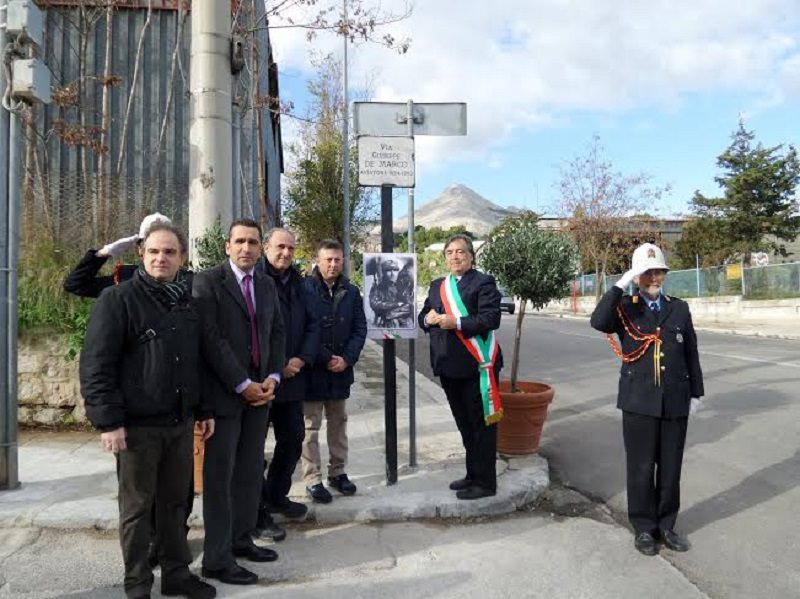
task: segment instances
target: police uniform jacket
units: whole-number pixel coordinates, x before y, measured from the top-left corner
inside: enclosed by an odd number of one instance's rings
[[[436,376],[462,379],[478,377],[478,364],[453,330],[445,330],[437,326],[429,327],[425,322],[425,315],[432,309],[441,314],[446,312],[439,292],[444,278],[433,280],[430,286],[428,296],[418,317],[418,322],[421,328],[430,334],[430,357],[432,369]],[[461,331],[467,339],[477,336],[484,338],[491,331],[499,328],[501,321],[500,303],[501,295],[497,287],[494,277],[471,268],[458,280],[457,287],[469,315],[461,319]],[[502,352],[500,352],[494,368],[497,373],[502,367]]]
[[[658,331],[662,342],[660,352],[660,385],[656,380],[654,354],[657,345],[653,343],[637,361],[621,364],[617,406],[621,410],[643,415],[668,418],[685,417],[689,414],[690,398],[703,396],[704,392],[702,373],[699,360],[696,337],[688,304],[680,299],[664,295],[661,300],[660,312],[654,313],[643,298],[637,296],[637,301],[615,286],[604,294],[591,316],[591,326],[599,331],[618,336],[623,355],[633,352],[643,343],[633,339],[630,333],[639,336],[633,327],[644,334],[652,334]],[[621,309],[631,330],[626,329],[616,307]]]

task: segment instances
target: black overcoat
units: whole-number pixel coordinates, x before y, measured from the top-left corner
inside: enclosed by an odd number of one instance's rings
[[[430,334],[430,359],[434,375],[452,378],[470,378],[478,376],[478,364],[457,336],[454,330],[447,330],[437,327],[429,327],[425,322],[424,316],[432,309],[441,314],[446,313],[440,295],[440,290],[444,277],[432,281],[429,292],[422,309],[418,316],[418,322],[421,328]],[[499,328],[501,320],[500,302],[501,296],[493,276],[471,269],[465,273],[457,283],[457,287],[469,315],[461,319],[461,330],[466,339],[479,335],[484,338],[491,331]],[[497,373],[502,367],[503,363],[502,352],[500,352],[495,367]]]

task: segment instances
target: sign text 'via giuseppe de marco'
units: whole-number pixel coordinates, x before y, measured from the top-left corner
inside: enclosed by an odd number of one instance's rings
[[[359,186],[380,186],[387,185],[403,188],[413,188],[415,184],[414,139],[410,137],[379,137],[363,136],[358,138]]]

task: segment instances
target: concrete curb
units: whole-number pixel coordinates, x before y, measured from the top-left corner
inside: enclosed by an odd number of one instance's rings
[[[463,450],[441,387],[420,373],[416,378],[417,410],[419,420],[417,443],[420,466],[414,469],[401,465],[398,484],[387,487],[384,481],[382,443],[383,417],[369,384],[374,383],[375,365],[380,363],[380,346],[370,340],[362,355],[364,362],[353,389],[352,438],[362,439],[351,450],[353,480],[360,489],[353,497],[342,497],[335,493],[333,502],[325,505],[310,503],[306,521],[326,525],[354,522],[401,521],[420,519],[469,519],[510,514],[535,502],[549,486],[548,461],[539,455],[498,459],[498,490],[495,496],[473,501],[458,500],[448,486],[450,481],[463,476]],[[0,528],[38,528],[68,530],[85,529],[109,531],[118,529],[117,483],[112,458],[99,447],[94,435],[83,433],[55,438],[42,435],[20,445],[21,489],[0,493]],[[397,358],[398,391],[408,387],[408,364]],[[201,498],[196,498],[189,524],[195,528],[203,527]],[[304,484],[296,479],[291,492],[293,499],[307,501]]]

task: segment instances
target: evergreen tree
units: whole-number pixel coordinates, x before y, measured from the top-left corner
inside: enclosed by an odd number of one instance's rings
[[[800,179],[800,163],[795,149],[791,144],[784,153],[784,144],[766,148],[760,143],[754,144],[755,132],[746,129],[740,119],[738,130],[732,136],[732,143],[716,160],[723,173],[714,178],[724,192],[724,196],[719,198],[709,198],[697,191],[691,202],[693,209],[698,216],[714,219],[732,251],[742,254],[749,265],[751,252],[770,250],[783,256],[787,254],[784,242],[794,240],[800,231],[800,217],[797,212],[796,189]]]

